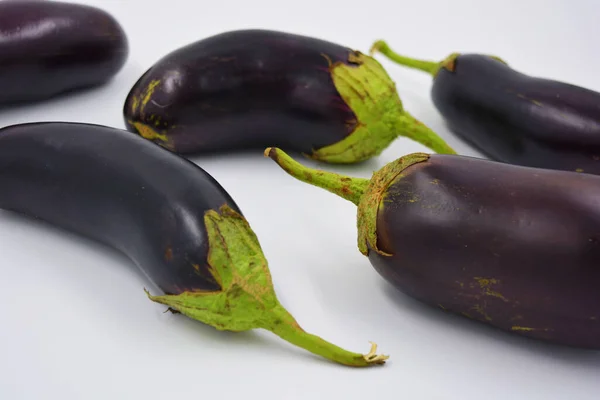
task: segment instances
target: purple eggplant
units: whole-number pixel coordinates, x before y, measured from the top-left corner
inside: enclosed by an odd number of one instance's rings
[[[376,345],[367,355],[349,352],[304,331],[279,302],[274,291],[268,265],[256,236],[234,201],[220,184],[201,168],[187,160],[127,131],[102,126],[77,123],[50,122],[15,125],[0,130],[0,207],[53,225],[102,243],[128,256],[164,295],[148,295],[151,300],[169,306],[173,312],[178,312],[221,330],[240,331],[258,328],[269,330],[293,344],[325,358],[342,364],[360,367],[383,363],[387,357],[375,354]]]
[[[411,59],[393,52],[385,42],[379,40],[373,47],[372,51],[378,51],[400,64],[428,72],[434,77],[431,95],[434,104],[447,123],[450,129],[491,159],[514,164],[535,167],[600,174],[600,93],[574,85],[553,80],[534,77],[515,71],[505,62],[497,57],[479,54],[453,54],[441,62],[435,62]]]
[[[127,59],[129,50],[126,34],[117,21],[105,11],[91,6],[65,2],[36,0],[2,0],[0,6],[0,104],[31,102],[44,100],[70,92],[98,86],[104,84],[120,71]]]
[[[329,163],[354,163],[377,155],[399,136],[406,136],[440,153],[455,153],[442,139],[404,110],[393,81],[377,61],[357,51],[323,40],[282,32],[262,30],[240,30],[215,35],[177,49],[159,60],[140,77],[131,90],[125,102],[123,112],[127,129],[180,154],[194,154],[264,148],[268,146],[279,146]]]
[[[306,168],[278,149],[267,149],[265,154],[276,162],[289,174],[300,180],[325,189],[358,205],[358,247],[380,275],[401,291],[427,304],[524,336],[554,343],[600,350],[600,186],[600,176],[564,171],[521,166],[465,156],[413,153],[388,164],[375,173],[370,181]]]

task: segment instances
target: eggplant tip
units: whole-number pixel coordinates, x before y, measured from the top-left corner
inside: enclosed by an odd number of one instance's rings
[[[371,344],[371,348],[368,354],[364,355],[363,356],[363,357],[368,364],[384,364],[389,358],[389,356],[381,354],[381,355],[376,354],[377,346],[377,344],[373,342],[368,342]]]
[[[387,46],[387,43],[383,40],[380,39],[380,40],[375,41],[372,45],[369,50],[369,56],[372,56],[382,48],[382,47]]]
[[[272,159],[276,161],[277,161],[278,157],[278,152],[282,152],[283,151],[279,148],[275,147],[268,147],[264,152],[264,156]]]

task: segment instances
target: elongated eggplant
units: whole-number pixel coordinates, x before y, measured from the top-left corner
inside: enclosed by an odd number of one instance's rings
[[[433,75],[434,81],[431,92],[432,100],[452,131],[494,160],[527,166],[600,174],[600,93],[570,84],[552,80],[533,77],[514,70],[505,62],[497,57],[479,54],[453,54],[441,62],[435,62],[412,59],[393,52],[385,42],[379,41],[374,44],[371,52],[378,51],[400,64],[425,71]]]
[[[399,136],[406,136],[440,153],[455,153],[442,139],[404,110],[393,81],[377,61],[370,57],[342,46],[314,38],[275,31],[257,30],[241,30],[219,34],[182,47],[166,55],[145,72],[132,88],[125,102],[123,111],[127,129],[180,154],[202,153],[264,148],[268,146],[280,146],[329,163],[351,163],[361,161],[377,155]]]
[[[238,207],[222,186],[200,167],[150,142],[123,130],[95,125],[56,122],[15,125],[0,130],[0,207],[35,218],[103,243],[127,255],[164,294],[148,295],[151,300],[168,306],[173,310],[221,330],[242,331],[257,328],[267,329],[293,344],[338,363],[354,366],[364,366],[383,363],[387,357],[375,354],[375,344],[368,355],[349,352],[304,331],[278,301],[274,291],[267,263],[257,238]]]
[[[427,304],[480,321],[510,332],[555,343],[600,350],[600,205],[600,176],[563,171],[520,166],[466,156],[413,153],[388,164],[375,173],[369,181],[306,168],[278,149],[267,149],[266,154],[297,179],[325,189],[358,205],[358,246],[380,275],[401,291]]]
[[[43,100],[77,90],[102,85],[112,78],[123,66],[128,56],[129,50],[126,34],[116,19],[105,11],[91,6],[64,2],[41,0],[5,0],[0,2],[0,104],[29,102]]]

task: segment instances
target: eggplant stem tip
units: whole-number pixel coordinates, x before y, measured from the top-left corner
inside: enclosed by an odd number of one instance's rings
[[[387,359],[389,359],[389,356],[385,355],[380,355],[376,354],[377,346],[377,344],[373,342],[368,342],[371,344],[371,348],[368,354],[364,355],[363,356],[363,357],[368,363],[373,364],[384,364]]]
[[[271,150],[274,148],[271,147],[269,147],[265,149],[264,154],[265,157],[269,157],[270,155]]]

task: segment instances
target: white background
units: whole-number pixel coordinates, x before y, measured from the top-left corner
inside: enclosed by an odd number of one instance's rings
[[[141,288],[150,285],[127,259],[91,242],[5,212],[0,212],[0,294],[4,300],[0,321],[0,399],[210,399],[233,398],[282,399],[363,399],[367,398],[422,399],[598,399],[600,391],[600,353],[553,346],[518,337],[425,306],[401,294],[385,283],[356,248],[355,206],[324,191],[299,182],[284,174],[273,162],[260,154],[197,158],[193,160],[214,176],[238,202],[259,238],[270,265],[278,297],[304,328],[352,351],[367,352],[369,339],[392,357],[384,367],[353,369],[326,362],[264,331],[227,334],[181,316],[162,313],[165,307],[149,302]],[[396,49],[414,57],[440,59],[455,51],[497,54],[522,72],[567,81],[600,91],[599,2],[595,0],[491,1],[467,0],[273,1],[202,1],[98,0],[87,2],[107,9],[122,23],[129,37],[132,52],[126,66],[111,83],[99,89],[50,102],[0,111],[0,126],[27,121],[54,120],[87,122],[123,127],[121,111],[123,100],[139,75],[159,58],[182,45],[229,29],[268,28],[315,36],[366,51],[374,40],[384,38]],[[478,155],[448,132],[429,99],[431,80],[426,74],[397,67],[378,56],[395,81],[407,109],[449,141],[461,154]],[[376,159],[358,166],[324,168],[364,177],[403,154],[428,149],[401,138]]]

